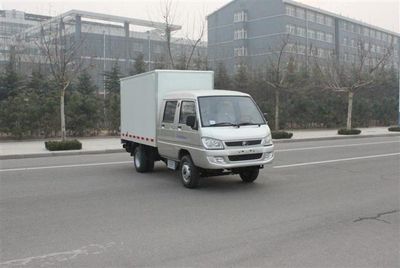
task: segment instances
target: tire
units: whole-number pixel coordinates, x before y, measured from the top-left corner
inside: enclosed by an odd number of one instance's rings
[[[198,169],[193,163],[190,156],[186,155],[181,158],[180,169],[180,174],[183,185],[187,188],[191,188],[192,189],[198,187],[200,180],[200,174]]]
[[[149,159],[148,154],[146,148],[142,145],[140,145],[136,147],[134,151],[134,165],[137,172],[142,173],[149,171],[150,166],[149,165]],[[153,162],[153,168],[154,166],[154,160]]]
[[[251,183],[255,181],[257,178],[259,174],[259,168],[257,167],[250,167],[248,168],[244,168],[239,174],[243,182],[247,183]]]
[[[147,153],[147,172],[150,172],[154,170],[155,159],[155,155],[153,150],[149,148],[148,148],[146,155]]]

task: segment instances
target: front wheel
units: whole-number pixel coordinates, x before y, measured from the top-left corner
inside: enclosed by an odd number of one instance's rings
[[[243,182],[247,183],[251,183],[255,181],[257,178],[259,174],[259,168],[257,167],[250,167],[248,168],[244,168],[239,174]]]
[[[183,185],[188,188],[194,188],[198,187],[200,179],[200,175],[198,170],[196,166],[193,163],[190,156],[186,155],[182,157],[180,165],[180,173]]]

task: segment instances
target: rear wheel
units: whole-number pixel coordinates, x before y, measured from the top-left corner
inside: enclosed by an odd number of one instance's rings
[[[248,168],[244,168],[239,174],[243,182],[247,183],[251,183],[255,181],[257,178],[259,174],[259,168],[257,167],[250,167]]]
[[[152,171],[154,167],[154,161],[153,152],[148,148],[142,145],[140,145],[135,148],[134,153],[134,164],[136,171],[142,173],[150,171]]]
[[[200,174],[198,169],[193,163],[190,156],[186,155],[182,157],[180,165],[180,173],[183,185],[188,188],[194,188],[198,187],[200,180]]]

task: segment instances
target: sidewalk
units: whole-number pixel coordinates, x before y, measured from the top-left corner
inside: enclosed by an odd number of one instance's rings
[[[82,150],[63,151],[53,152],[47,151],[44,146],[44,140],[24,141],[0,141],[0,159],[11,159],[37,157],[68,155],[93,154],[123,152],[123,150],[119,137],[111,137],[99,138],[78,138],[82,143]],[[360,128],[363,132],[359,135],[351,136],[337,135],[337,129],[325,130],[294,130],[292,139],[284,140],[274,140],[274,143],[321,140],[345,139],[365,137],[384,136],[400,136],[400,132],[389,132],[386,127],[375,127],[373,128]]]

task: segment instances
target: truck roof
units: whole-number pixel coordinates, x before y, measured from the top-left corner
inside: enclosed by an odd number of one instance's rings
[[[171,92],[165,95],[163,99],[183,99],[181,98],[195,99],[199,97],[210,96],[249,96],[248,94],[241,92],[237,91],[221,90],[191,90],[189,91],[181,91]]]

